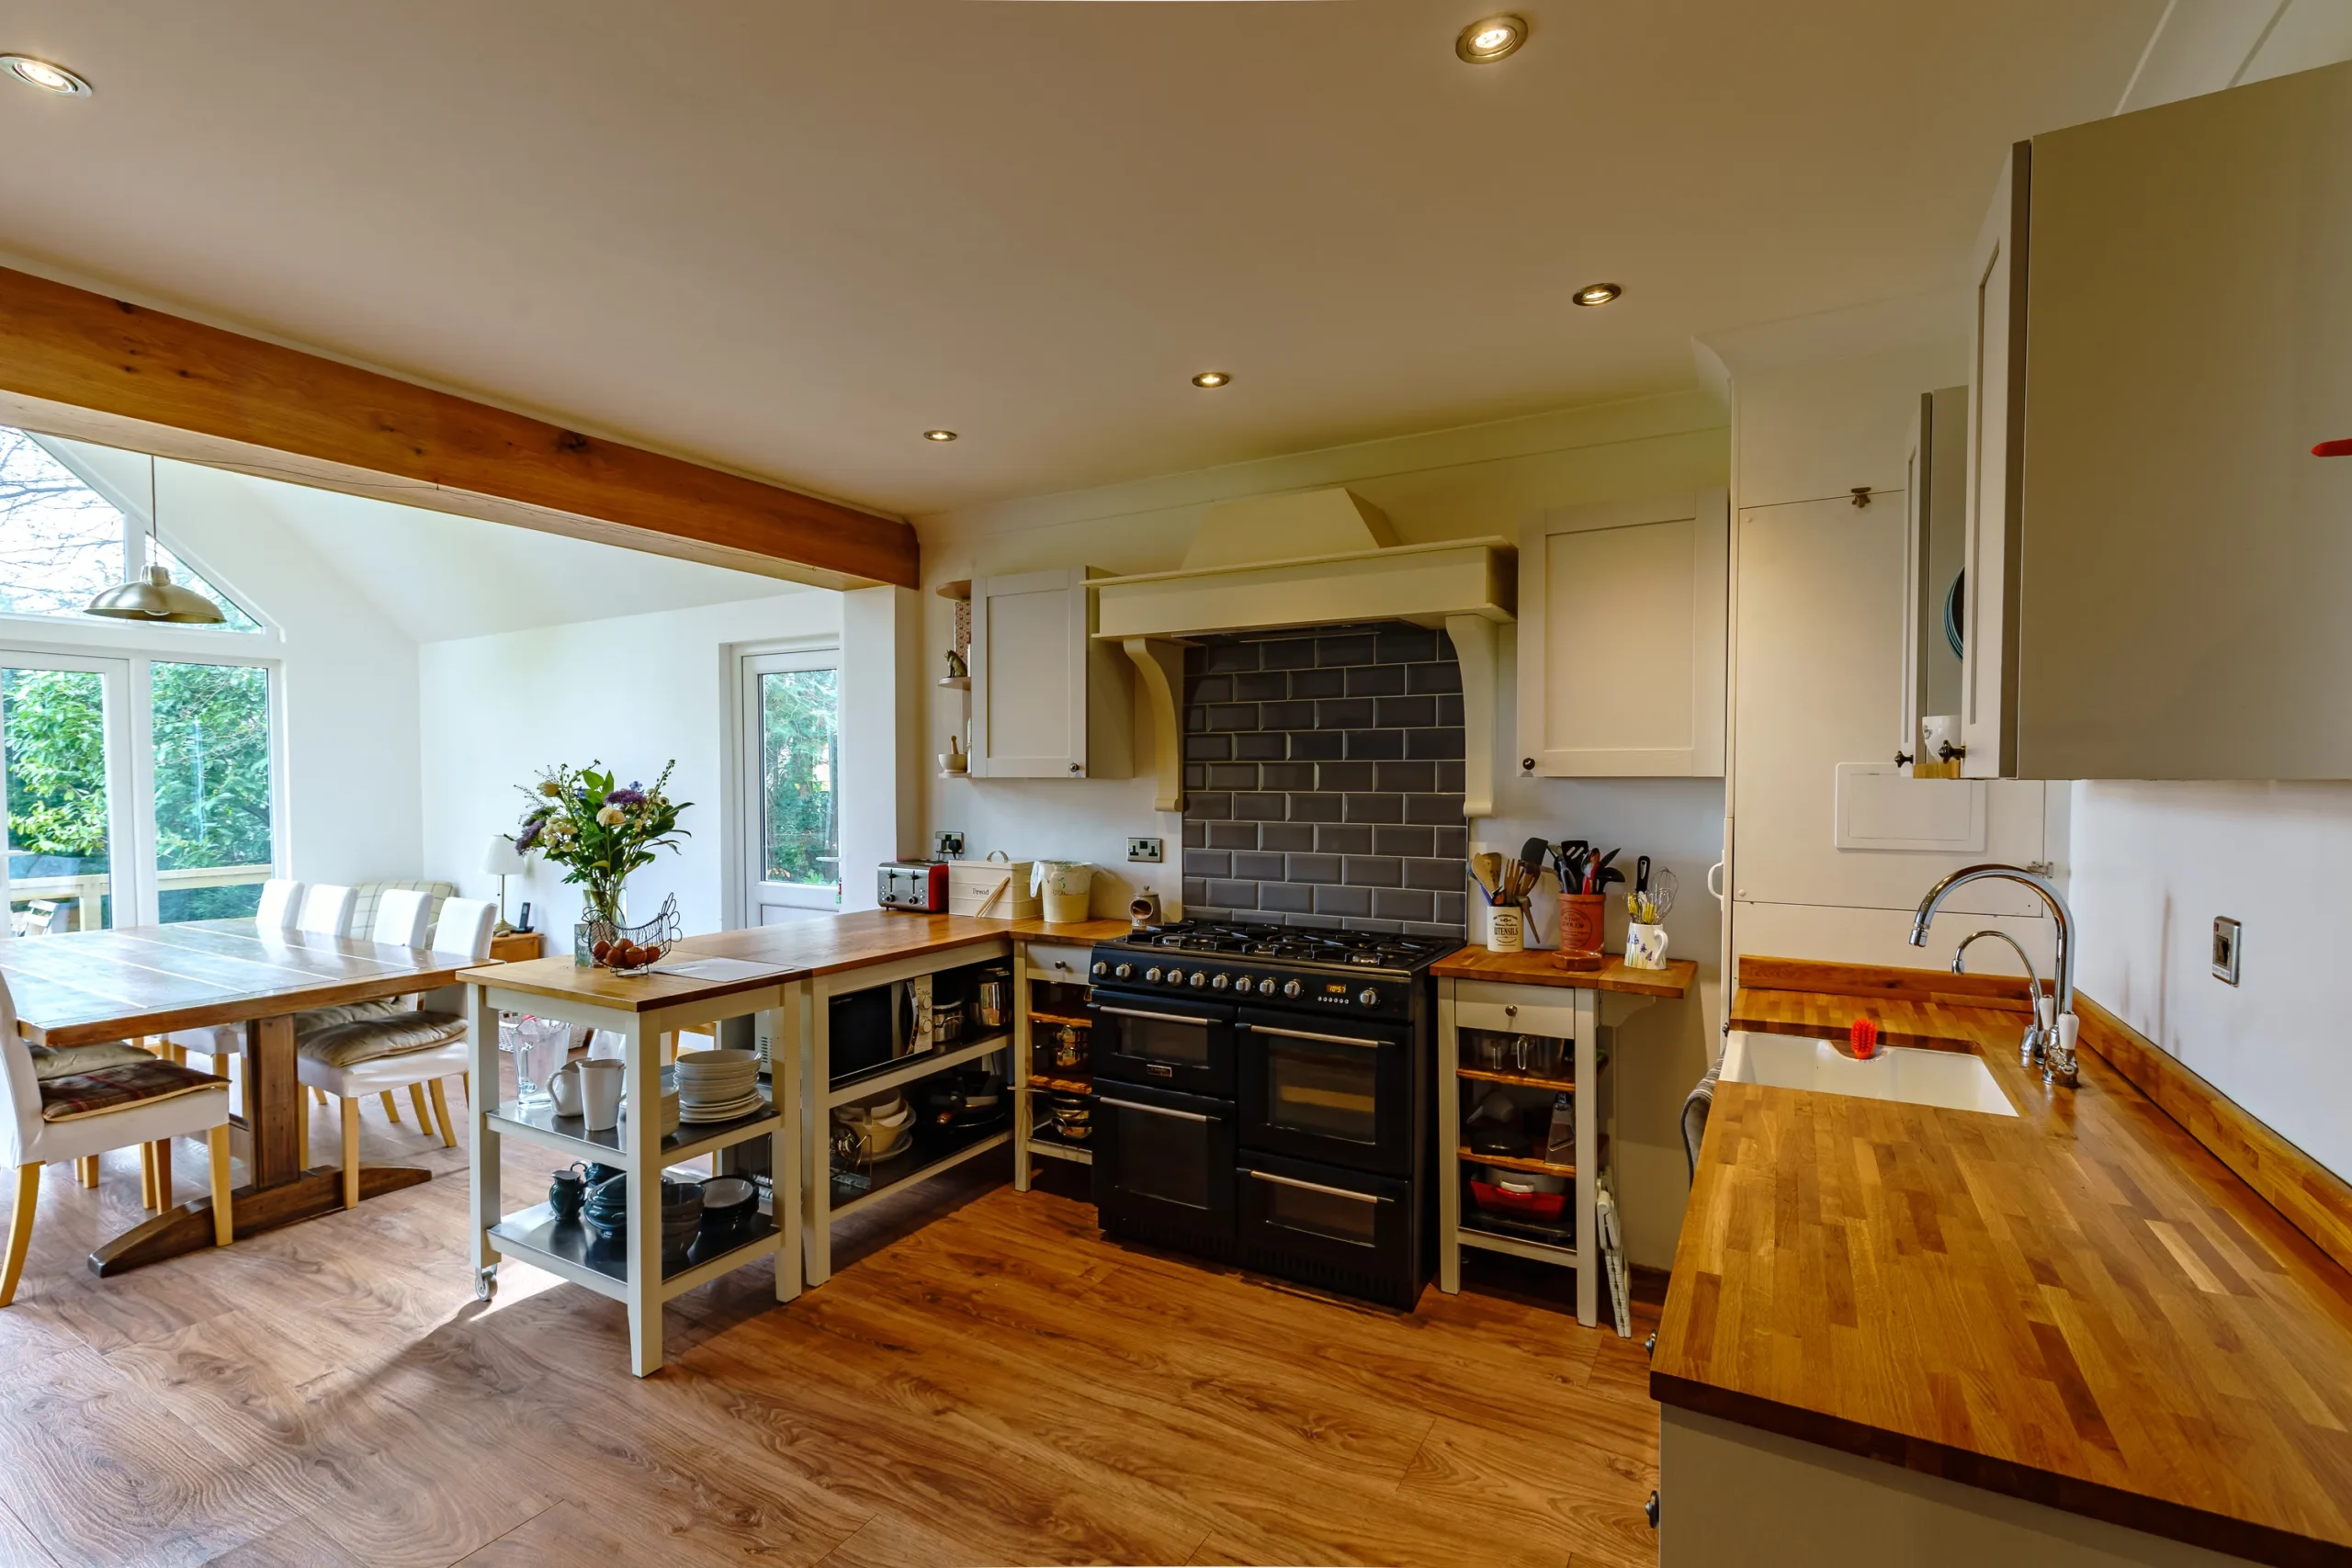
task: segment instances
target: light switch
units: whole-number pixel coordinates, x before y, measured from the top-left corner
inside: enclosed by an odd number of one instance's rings
[[[2212,937],[2211,971],[2214,976],[2234,987],[2240,983],[2240,965],[2242,944],[2242,929],[2240,920],[2226,917],[2216,917],[2213,921]]]

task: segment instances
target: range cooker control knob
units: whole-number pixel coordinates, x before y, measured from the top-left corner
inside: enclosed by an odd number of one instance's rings
[[[1205,986],[1209,977],[1206,971],[1194,971],[1190,977],[1190,985],[1194,988],[1201,988]]]
[[[1295,999],[1302,994],[1304,988],[1298,980],[1293,979],[1283,983],[1282,989],[1283,995],[1286,998]]]
[[[1161,971],[1155,966],[1148,969],[1146,973],[1145,979],[1150,983],[1158,983],[1161,978]]]
[[[1110,965],[1104,961],[1095,961],[1091,967],[1092,975],[1099,977],[1104,976],[1109,973]]]
[[[1113,972],[1114,978],[1121,980],[1125,980],[1131,977],[1134,972],[1132,964],[1121,963],[1115,966]]]
[[[1230,982],[1228,977],[1226,974],[1220,973],[1213,976],[1210,983],[1213,989],[1221,991],[1227,989]]]
[[[1375,988],[1368,987],[1360,991],[1357,998],[1360,1004],[1368,1008],[1377,1006],[1380,999],[1380,994]]]
[[[1172,968],[1168,971],[1166,976],[1167,983],[1172,986],[1180,986],[1185,983],[1185,976],[1183,971],[1179,968]]]

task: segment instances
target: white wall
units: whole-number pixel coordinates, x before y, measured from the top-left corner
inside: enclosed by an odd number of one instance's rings
[[[488,837],[513,830],[526,804],[516,786],[532,784],[541,768],[561,761],[580,767],[598,758],[623,778],[650,779],[673,758],[672,797],[694,803],[681,821],[693,836],[630,879],[628,910],[645,919],[674,891],[686,931],[721,930],[735,839],[725,828],[733,791],[727,777],[730,727],[735,723],[731,649],[797,639],[838,640],[841,630],[841,594],[808,589],[754,600],[424,644],[415,660],[428,700],[420,730],[424,777],[424,862],[430,874],[455,880],[468,897],[496,897],[496,882],[477,870]],[[535,927],[550,932],[551,952],[566,952],[580,900],[560,872],[535,855],[529,874],[508,880],[508,901],[533,900]]]
[[[414,877],[424,874],[416,746],[420,698],[416,645],[327,558],[310,547],[287,520],[286,506],[309,492],[181,463],[159,462],[162,536],[175,553],[215,583],[261,610],[279,629],[275,637],[158,628],[122,628],[102,623],[10,623],[0,637],[23,646],[78,646],[108,652],[131,645],[160,656],[200,658],[208,648],[283,660],[286,842],[292,874],[309,881],[344,882]],[[122,495],[148,495],[147,458],[80,443],[59,443]]]
[[[1555,507],[1725,484],[1729,455],[1722,403],[1695,392],[1445,431],[920,518],[926,596],[925,678],[944,671],[955,611],[930,591],[948,579],[1082,565],[1131,573],[1178,566],[1206,508],[1216,501],[1342,483],[1384,509],[1404,542],[1501,535],[1515,543],[1524,524]],[[1630,1256],[1641,1264],[1669,1263],[1688,1186],[1678,1121],[1680,1099],[1706,1068],[1720,952],[1715,907],[1700,884],[1721,848],[1724,792],[1718,780],[1569,782],[1518,778],[1513,725],[1512,639],[1505,639],[1497,742],[1497,811],[1474,835],[1484,845],[1515,851],[1525,837],[1582,837],[1625,846],[1624,863],[1645,852],[1679,871],[1682,901],[1670,923],[1674,954],[1701,962],[1702,998],[1643,1010],[1620,1036],[1617,1157]],[[1127,834],[1159,834],[1176,857],[1182,821],[1154,811],[1148,779],[1070,781],[930,780],[928,827],[963,830],[969,853],[1090,860],[1110,874],[1096,881],[1095,913],[1119,914],[1136,886],[1177,893],[1177,865],[1131,866],[1124,859]],[[963,696],[933,687],[924,751],[939,750],[965,721]],[[1149,726],[1138,724],[1139,760],[1148,758]]]

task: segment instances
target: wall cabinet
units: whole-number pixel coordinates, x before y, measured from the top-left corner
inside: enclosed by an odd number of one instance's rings
[[[1659,498],[1553,510],[1524,529],[1521,547],[1517,668],[1519,771],[1530,777],[1720,776],[1724,771],[1728,566],[1728,493],[1717,489]]]
[[[1977,253],[1962,728],[1967,775],[2039,778],[2352,779],[2352,709],[2340,699],[2341,671],[2351,666],[2352,460],[2316,456],[2313,446],[2352,435],[2352,65],[2278,78],[2035,138],[2015,150]]]
[[[1093,604],[1084,568],[975,579],[971,590],[972,639],[969,659],[974,706],[969,770],[971,776],[996,778],[1128,777],[1132,771],[1131,691],[1128,660],[1120,649],[1093,639]]]

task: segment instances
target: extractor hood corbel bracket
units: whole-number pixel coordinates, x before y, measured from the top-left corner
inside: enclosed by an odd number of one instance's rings
[[[1451,615],[1443,622],[1458,660],[1463,688],[1464,764],[1464,818],[1473,820],[1493,816],[1496,682],[1496,621],[1476,615]]]
[[[1137,670],[1144,705],[1152,717],[1154,756],[1155,809],[1167,812],[1182,811],[1183,806],[1182,705],[1183,687],[1183,642],[1160,638],[1129,637],[1122,639],[1122,647]]]

